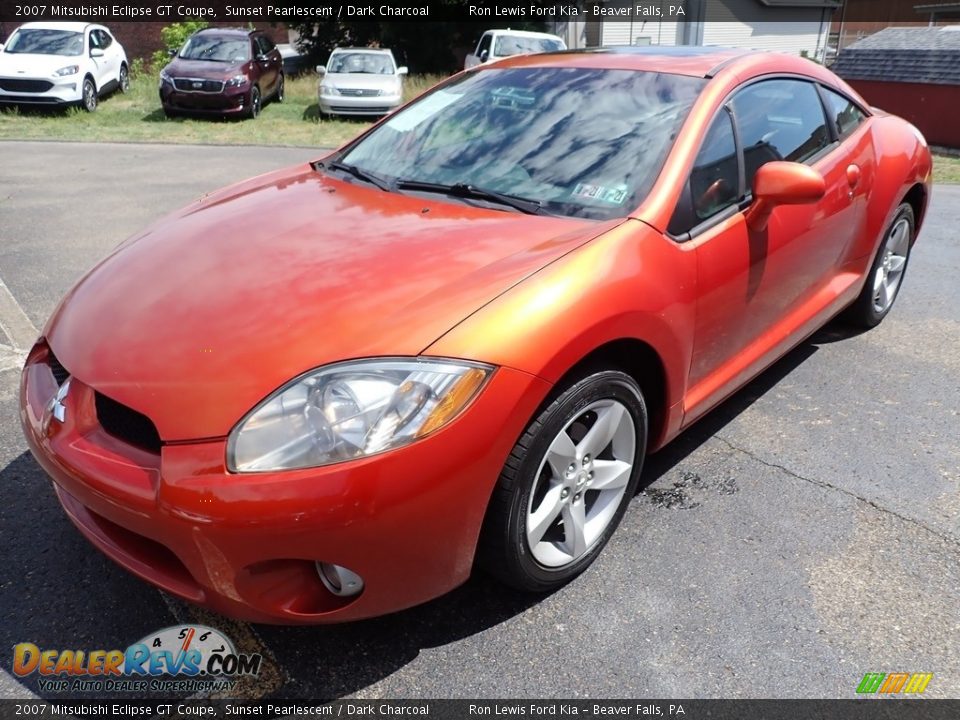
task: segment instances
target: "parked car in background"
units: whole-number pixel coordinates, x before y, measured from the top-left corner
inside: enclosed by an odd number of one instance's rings
[[[169,117],[184,114],[240,115],[253,118],[258,116],[266,99],[283,102],[285,82],[281,54],[267,35],[261,31],[241,29],[207,28],[191,36],[169,64],[160,73],[159,93],[164,112]]]
[[[79,105],[91,113],[97,108],[99,97],[118,89],[125,93],[129,88],[129,65],[123,48],[105,26],[78,22],[35,22],[21,25],[0,48],[0,104],[63,106]]]
[[[536,32],[511,30],[489,30],[482,35],[474,52],[466,56],[464,65],[465,69],[489,62],[516,55],[561,51],[566,49],[566,45],[563,39],[555,35]]]
[[[402,102],[402,78],[409,72],[406,66],[398,67],[391,50],[371,48],[337,48],[331,54],[326,66],[319,66],[318,101],[321,115],[377,116],[386,114],[397,108]]]
[[[278,44],[277,48],[281,54],[283,70],[285,77],[294,77],[307,71],[310,67],[309,61],[308,57],[299,52],[292,44]]]

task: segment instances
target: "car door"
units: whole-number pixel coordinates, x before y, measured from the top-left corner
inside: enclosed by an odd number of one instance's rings
[[[119,80],[121,65],[125,58],[125,56],[121,46],[108,30],[101,29],[101,40],[104,44],[105,54],[107,61],[107,70],[110,80],[115,81]]]
[[[266,36],[258,35],[253,37],[256,61],[260,69],[261,77],[260,84],[263,95],[270,95],[275,91],[279,76],[281,64],[278,53],[273,53],[274,45]]]
[[[105,84],[109,79],[107,75],[107,59],[101,43],[100,32],[95,28],[88,30],[87,37],[87,52],[89,59],[89,64],[98,92],[102,91]]]
[[[493,37],[492,32],[485,32],[480,39],[474,53],[467,55],[465,63],[465,69],[469,69],[485,62],[489,59],[489,55],[491,48]]]
[[[690,225],[688,239],[697,255],[698,295],[694,344],[685,409],[685,423],[694,420],[786,349],[796,331],[818,314],[830,300],[831,281],[837,276],[840,259],[856,237],[860,222],[847,152],[841,148],[825,113],[816,84],[798,79],[771,79],[753,83],[735,94],[715,119],[697,159],[672,227],[674,235]],[[776,207],[766,229],[759,232],[749,229],[743,212],[751,205],[753,177],[762,165],[775,159],[811,164],[825,177],[826,193],[817,203]],[[735,147],[736,177],[729,156]]]

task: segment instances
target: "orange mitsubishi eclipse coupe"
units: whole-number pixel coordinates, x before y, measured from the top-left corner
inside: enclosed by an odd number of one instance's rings
[[[337,622],[383,614],[427,601],[465,582],[476,563],[515,588],[552,591],[588,567],[610,538],[635,492],[646,457],[840,312],[863,327],[879,324],[894,303],[930,196],[931,157],[922,135],[909,123],[871,108],[832,72],[798,57],[727,50],[680,48],[606,50],[526,56],[458,74],[316,163],[277,171],[208,195],[126,241],[75,285],[49,320],[22,373],[21,416],[27,439],[70,519],[95,546],[131,572],[181,598],[248,620],[279,623]]]

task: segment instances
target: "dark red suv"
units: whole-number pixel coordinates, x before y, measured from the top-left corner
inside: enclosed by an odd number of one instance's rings
[[[205,113],[222,115],[237,114],[253,118],[258,116],[265,100],[272,99],[282,103],[284,92],[284,79],[281,54],[269,37],[262,32],[241,29],[207,28],[191,36],[169,64],[160,73],[160,97],[164,112],[169,118],[181,114]]]

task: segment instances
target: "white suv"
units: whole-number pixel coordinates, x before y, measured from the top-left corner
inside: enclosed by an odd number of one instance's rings
[[[0,51],[0,104],[61,106],[76,103],[91,112],[96,109],[99,97],[115,89],[125,92],[129,89],[129,69],[125,51],[105,27],[93,24],[68,22],[54,23],[37,22],[23,24],[12,34]]]
[[[489,30],[483,34],[474,52],[467,55],[465,59],[464,68],[466,69],[515,55],[562,51],[568,49],[563,39],[555,35],[528,31],[506,30]]]

